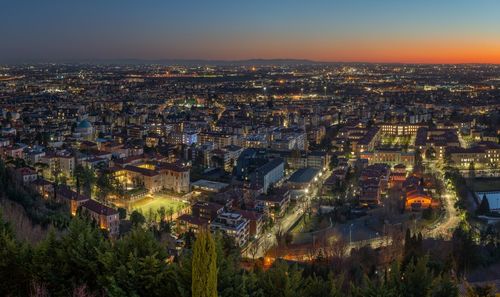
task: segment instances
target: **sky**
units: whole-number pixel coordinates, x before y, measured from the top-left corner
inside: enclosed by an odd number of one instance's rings
[[[7,61],[88,59],[199,59],[223,60],[292,58],[322,61],[357,62],[446,63],[500,63],[500,1],[495,0],[263,0],[62,0],[0,0],[0,60]]]

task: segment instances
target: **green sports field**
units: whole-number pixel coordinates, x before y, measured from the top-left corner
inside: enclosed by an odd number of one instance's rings
[[[177,199],[169,198],[168,196],[160,194],[156,194],[153,196],[149,196],[134,203],[131,207],[132,210],[140,210],[143,214],[147,214],[151,210],[155,212],[163,206],[168,212],[171,208],[175,214],[176,213],[185,208],[190,204]]]

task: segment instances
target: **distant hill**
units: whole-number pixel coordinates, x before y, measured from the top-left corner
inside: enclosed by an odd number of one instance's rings
[[[255,66],[274,65],[278,66],[287,65],[308,65],[331,64],[327,62],[322,62],[304,59],[258,59],[236,60],[215,60],[193,59],[159,59],[155,60],[139,59],[107,59],[105,60],[79,61],[79,62],[103,64],[135,64],[133,65],[143,64],[178,65],[191,66],[202,65],[225,66]]]
[[[304,59],[289,59],[285,58],[267,59],[253,59],[231,60],[190,59],[138,59],[134,58],[126,59],[31,59],[5,60],[0,57],[0,63],[7,65],[30,64],[43,64],[47,63],[64,64],[83,64],[106,65],[149,65],[154,64],[168,66],[174,65],[189,66],[274,66],[278,66],[315,65],[498,65],[496,64],[468,63],[446,64],[419,63],[377,62],[353,61],[348,62],[332,61],[319,61]]]

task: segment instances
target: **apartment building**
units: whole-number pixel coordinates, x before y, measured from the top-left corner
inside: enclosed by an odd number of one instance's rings
[[[232,238],[237,245],[241,247],[245,246],[249,240],[250,234],[250,227],[249,220],[246,219],[239,213],[226,212],[219,215],[214,221],[210,223],[210,230],[213,232],[220,232]]]

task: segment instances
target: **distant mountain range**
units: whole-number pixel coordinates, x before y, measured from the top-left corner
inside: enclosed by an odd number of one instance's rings
[[[351,62],[319,61],[304,59],[254,59],[232,60],[219,60],[197,59],[155,59],[151,60],[145,59],[103,59],[99,60],[79,61],[84,63],[107,64],[132,64],[136,65],[145,64],[173,65],[194,66],[208,65],[217,66],[269,66],[273,65],[278,66],[284,66],[288,65],[292,66],[297,65],[368,65],[372,64],[395,65],[494,65],[496,64],[472,63],[458,63],[454,64],[424,63],[372,62],[355,61]]]
[[[236,66],[255,66],[274,65],[278,66],[283,65],[308,65],[333,64],[329,62],[322,62],[304,59],[257,59],[235,60],[215,60],[193,59],[157,59],[153,60],[143,59],[103,59],[99,60],[80,61],[78,62],[104,64],[132,64],[136,65],[143,64],[177,65],[193,66],[200,65],[229,66],[233,65]]]
[[[34,64],[53,63],[70,64],[123,65],[148,65],[155,64],[168,66],[172,65],[193,66],[273,66],[279,66],[314,65],[366,65],[373,64],[396,65],[422,65],[418,63],[386,63],[382,62],[378,63],[372,62],[364,62],[360,61],[356,62],[333,62],[317,61],[305,59],[253,59],[231,60],[190,59],[141,59],[131,58],[129,59],[71,59],[49,60],[39,60],[9,61],[5,64]],[[456,65],[491,65],[489,64],[471,63],[459,64],[453,64]],[[424,65],[444,65],[442,64],[435,64],[421,63]],[[2,62],[0,57],[0,63]]]

